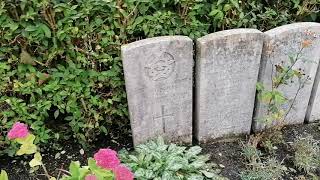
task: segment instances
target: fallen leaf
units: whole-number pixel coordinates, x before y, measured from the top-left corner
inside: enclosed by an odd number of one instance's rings
[[[34,158],[29,162],[30,167],[33,167],[38,166],[42,164],[42,157],[40,153],[38,152],[34,154]]]
[[[31,56],[27,51],[23,50],[22,51],[20,55],[20,62],[23,64],[37,65],[36,64],[34,60],[32,56],[31,58]]]

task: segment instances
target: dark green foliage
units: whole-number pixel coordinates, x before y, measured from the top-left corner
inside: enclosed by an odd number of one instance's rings
[[[5,138],[8,129],[16,121],[26,122],[38,138],[37,142],[46,142],[53,138],[66,138],[72,135],[84,145],[94,140],[97,135],[113,132],[114,127],[121,127],[123,132],[128,126],[128,117],[127,106],[120,53],[120,45],[144,38],[165,35],[185,35],[196,38],[209,33],[220,30],[241,27],[251,27],[266,30],[284,24],[296,21],[315,21],[320,18],[316,13],[319,9],[319,0],[304,1],[294,0],[275,1],[257,0],[241,1],[227,0],[109,0],[3,0],[0,3],[0,139],[0,150],[8,149],[9,142]]]

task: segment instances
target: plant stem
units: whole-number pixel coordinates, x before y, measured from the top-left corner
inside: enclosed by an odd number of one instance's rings
[[[297,54],[296,59],[295,57],[294,63],[292,63],[288,70],[287,69],[283,76],[281,76],[281,78],[279,82],[275,87],[276,88],[278,88],[281,84],[281,82],[283,79],[288,73],[289,72],[291,71],[294,66],[298,61],[299,60],[299,56],[302,52],[303,48],[301,48]]]
[[[58,169],[60,173],[61,172],[62,172],[66,174],[70,175],[70,172],[67,171],[63,169]]]
[[[48,172],[43,163],[41,163],[41,165],[45,173],[45,175],[48,179],[49,180],[50,180],[50,174],[49,176]]]
[[[299,84],[299,87],[296,93],[295,94],[294,98],[291,104],[284,117],[284,121],[285,120],[287,116],[293,107],[294,103],[295,102],[298,95],[303,86],[303,84],[305,84],[307,80],[307,78],[304,82]]]

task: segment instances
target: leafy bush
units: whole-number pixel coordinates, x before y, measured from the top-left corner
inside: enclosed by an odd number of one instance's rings
[[[120,45],[143,38],[164,35],[185,35],[195,38],[219,30],[240,27],[250,27],[266,30],[284,24],[296,21],[319,21],[319,0],[306,1],[294,0],[275,1],[253,0],[244,1],[228,0],[145,0],[141,1],[133,0],[69,0],[65,1],[55,0],[2,0],[0,4],[0,124],[0,145],[1,153],[9,153],[14,151],[14,144],[8,149],[10,142],[4,138],[7,131],[16,121],[22,121],[30,125],[37,138],[35,142],[47,142],[51,139],[64,139],[72,136],[85,146],[101,134],[113,133],[114,127],[121,127],[122,131],[128,128],[128,114],[122,67],[120,56]]]
[[[119,155],[122,162],[132,169],[135,173],[135,177],[138,179],[153,179],[157,180],[164,179],[179,179],[183,180],[210,179],[214,179],[216,180],[225,178],[219,176],[218,171],[215,164],[207,163],[210,158],[206,155],[200,155],[201,151],[201,147],[197,146],[191,147],[188,149],[182,146],[178,146],[174,144],[166,145],[161,137],[156,141],[151,141],[143,145],[136,146],[136,151],[132,153],[125,151],[120,152]]]
[[[301,136],[296,139],[292,145],[295,152],[294,153],[294,164],[300,171],[304,171],[309,174],[310,174],[314,173],[317,168],[320,168],[320,148],[319,141],[315,140],[312,136],[308,135],[309,136],[303,137]]]
[[[274,158],[269,158],[263,159],[262,157],[262,153],[254,146],[248,144],[243,146],[243,154],[244,156],[247,160],[248,161],[246,170],[242,171],[240,175],[242,180],[259,180],[263,179],[266,180],[270,180],[281,179],[284,174],[287,170],[287,168]]]

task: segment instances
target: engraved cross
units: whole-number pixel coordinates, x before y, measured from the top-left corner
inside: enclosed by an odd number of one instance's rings
[[[165,111],[165,106],[163,105],[161,105],[161,115],[153,118],[155,119],[153,120],[161,120],[162,122],[163,133],[167,132],[166,131],[166,119],[169,118],[173,118],[174,114],[173,113],[171,114],[166,114]]]

